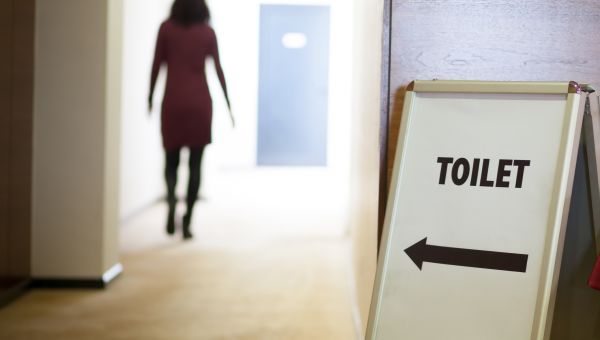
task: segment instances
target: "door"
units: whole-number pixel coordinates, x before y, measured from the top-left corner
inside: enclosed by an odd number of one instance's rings
[[[261,5],[260,18],[259,104],[258,112],[257,165],[306,166],[325,166],[327,162],[327,132],[329,52],[329,6]]]

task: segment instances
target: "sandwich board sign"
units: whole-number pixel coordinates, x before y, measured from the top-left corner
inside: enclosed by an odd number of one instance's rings
[[[568,215],[575,164],[579,149],[586,96],[578,83],[442,81],[413,81],[406,93],[390,192],[366,339],[376,340],[417,339],[497,340],[549,339],[564,237]]]

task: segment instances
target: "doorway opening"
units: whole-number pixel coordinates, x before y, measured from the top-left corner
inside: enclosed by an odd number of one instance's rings
[[[155,94],[155,110],[148,116],[146,105],[148,83],[157,29],[168,14],[171,0],[154,1],[151,5],[145,0],[126,0],[124,4],[124,29],[121,184],[121,257],[127,270],[141,277],[153,277],[155,269],[160,271],[170,282],[159,280],[156,285],[175,285],[178,289],[164,293],[164,303],[174,303],[185,294],[204,303],[204,307],[190,306],[193,311],[206,313],[206,324],[197,323],[217,336],[231,330],[245,334],[258,325],[273,325],[266,333],[283,335],[292,326],[309,338],[345,339],[354,337],[350,244],[348,239],[351,129],[352,59],[353,2],[341,0],[316,0],[279,3],[258,0],[210,1],[211,23],[216,32],[236,126],[232,129],[218,80],[211,61],[207,62],[207,74],[213,102],[213,142],[205,150],[199,202],[196,206],[192,226],[194,241],[184,243],[179,235],[171,238],[165,234],[166,211],[159,110],[165,75],[161,72]],[[184,202],[188,176],[186,167],[187,153],[183,150],[177,190],[180,201]],[[316,47],[302,66],[295,56],[310,48]],[[286,13],[285,23],[300,21],[299,26],[281,27],[275,22]],[[325,17],[320,30],[305,23],[317,20],[317,16]],[[266,55],[274,46],[264,46],[269,40],[277,42],[277,55]],[[281,75],[290,70],[287,84],[273,78]],[[230,321],[227,327],[213,323],[215,317]],[[292,53],[284,64],[277,64],[286,53]],[[180,219],[184,208],[180,202],[178,214]],[[315,31],[302,31],[302,24]]]

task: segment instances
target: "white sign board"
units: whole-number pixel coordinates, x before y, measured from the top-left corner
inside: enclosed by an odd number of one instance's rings
[[[548,333],[546,322],[551,316],[562,246],[561,237],[567,215],[575,156],[579,141],[583,105],[577,83],[558,83],[415,81],[406,94],[397,151],[367,335],[367,339],[388,340],[408,339],[481,340],[516,340],[543,339]]]

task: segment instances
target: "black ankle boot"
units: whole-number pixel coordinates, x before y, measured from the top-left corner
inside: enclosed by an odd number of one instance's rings
[[[190,230],[191,216],[189,213],[186,213],[183,217],[182,223],[183,231],[183,239],[186,240],[193,238],[193,236]]]
[[[168,216],[166,227],[166,230],[167,234],[172,235],[175,233],[175,216],[174,211],[169,211]]]
[[[168,235],[173,235],[175,232],[175,218],[176,200],[172,199],[171,198],[168,202],[168,208],[169,206],[167,221],[166,227],[166,231]]]
[[[166,231],[168,235],[173,235],[175,232],[175,223],[174,212],[169,212],[168,218],[167,220]]]

